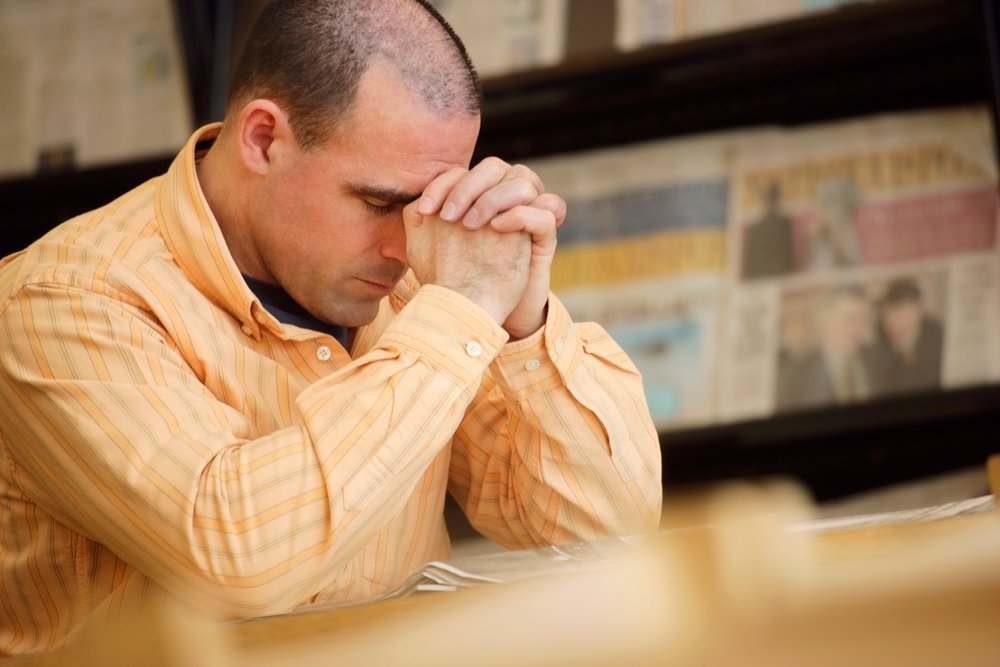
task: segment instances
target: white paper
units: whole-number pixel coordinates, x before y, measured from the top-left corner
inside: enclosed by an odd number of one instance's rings
[[[0,156],[0,170],[9,174],[35,171],[40,153],[70,151],[76,166],[83,167],[175,153],[184,144],[192,129],[187,77],[170,0],[162,0],[34,0],[30,2],[0,2],[0,37],[0,84],[9,92],[4,103],[15,126],[4,133],[17,138],[11,153]]]

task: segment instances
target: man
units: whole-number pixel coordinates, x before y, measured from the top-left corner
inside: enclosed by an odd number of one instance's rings
[[[818,346],[799,356],[791,355],[779,359],[776,405],[779,410],[861,401],[871,397],[875,388],[869,342],[871,337],[871,307],[864,293],[856,288],[846,287],[834,289],[823,295],[817,307]]]
[[[0,654],[46,651],[73,641],[83,624],[161,600],[181,599],[231,618],[283,612],[311,602],[361,600],[389,590],[426,561],[448,556],[442,509],[447,488],[480,532],[510,548],[591,539],[655,528],[661,500],[659,447],[634,366],[597,325],[575,324],[548,290],[550,264],[565,206],[530,170],[490,158],[468,169],[479,125],[478,87],[460,41],[424,3],[413,0],[272,0],[258,20],[236,72],[223,125],[198,130],[167,173],[99,209],[70,221],[0,266]]]
[[[861,194],[857,184],[849,178],[833,178],[822,182],[817,186],[815,215],[811,218],[807,227],[807,269],[815,271],[834,269],[858,265],[862,258],[855,220],[861,205]]]
[[[880,386],[887,393],[901,393],[940,388],[944,333],[940,323],[926,315],[920,288],[915,281],[909,278],[900,278],[891,282],[880,302],[879,313],[879,336],[876,349],[879,364]]]
[[[764,196],[764,210],[760,218],[746,227],[743,257],[743,278],[749,280],[786,275],[796,270],[797,263],[794,245],[793,221],[782,208],[780,183],[774,182],[767,187]]]

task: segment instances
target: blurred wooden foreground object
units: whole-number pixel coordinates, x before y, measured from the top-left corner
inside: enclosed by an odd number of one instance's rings
[[[46,657],[11,661],[10,665],[142,665],[225,667],[351,665],[459,666],[542,665],[582,667],[604,665],[813,666],[959,665],[970,667],[1000,664],[1000,514],[996,510],[920,523],[818,532],[807,527],[812,506],[794,486],[738,486],[675,504],[665,514],[663,531],[623,550],[622,557],[599,569],[451,593],[422,594],[389,602],[282,616],[235,624],[210,624],[184,614],[133,620],[129,628],[95,636],[76,650]]]

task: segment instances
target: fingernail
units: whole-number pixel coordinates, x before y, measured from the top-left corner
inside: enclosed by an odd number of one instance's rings
[[[471,209],[466,215],[464,219],[464,227],[471,229],[475,228],[478,218],[478,214],[475,209]]]
[[[440,214],[443,219],[447,221],[451,221],[455,219],[456,206],[450,202],[445,204]]]
[[[434,201],[429,197],[424,197],[419,200],[417,207],[417,212],[423,215],[429,215],[433,212],[434,206]]]

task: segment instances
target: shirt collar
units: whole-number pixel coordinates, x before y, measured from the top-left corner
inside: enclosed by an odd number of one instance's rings
[[[274,316],[267,311],[246,283],[229,250],[217,221],[206,200],[198,179],[196,164],[220,132],[222,123],[211,123],[195,131],[160,181],[156,195],[156,216],[160,231],[168,248],[183,271],[201,292],[240,321],[245,332],[259,340],[261,325],[279,335],[291,335]],[[390,307],[397,312],[414,296],[419,286],[412,272],[408,273],[388,298]]]
[[[227,246],[217,221],[206,200],[198,179],[196,164],[206,149],[204,143],[214,141],[222,127],[221,123],[213,123],[198,129],[177,156],[160,182],[156,196],[156,215],[161,234],[178,264],[191,281],[210,299],[238,319],[247,333],[259,339],[261,325],[280,333],[282,328],[279,322],[264,309],[246,284]]]

